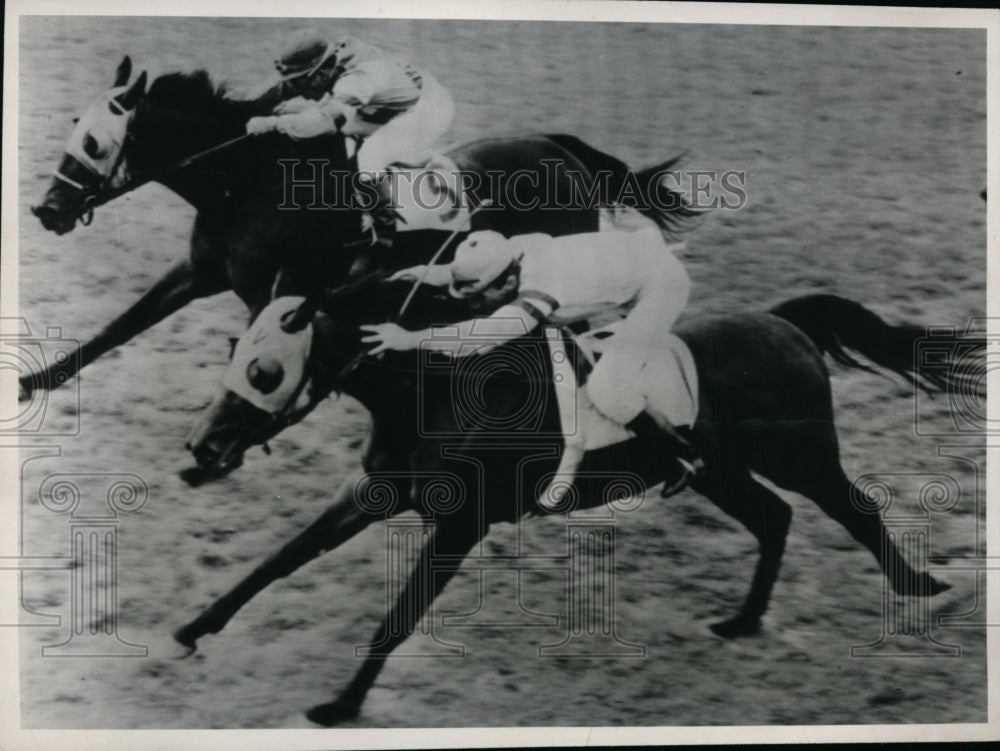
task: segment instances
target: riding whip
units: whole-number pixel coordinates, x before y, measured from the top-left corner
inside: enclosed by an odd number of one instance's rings
[[[465,222],[454,229],[449,236],[432,257],[426,266],[424,271],[421,277],[415,281],[413,286],[403,303],[399,311],[395,317],[395,321],[399,322],[416,293],[417,289],[424,283],[430,271],[430,267],[436,264],[446,247],[452,242],[459,232],[464,231],[466,225],[478,211],[485,207],[491,206],[493,202],[487,199],[471,210]]]

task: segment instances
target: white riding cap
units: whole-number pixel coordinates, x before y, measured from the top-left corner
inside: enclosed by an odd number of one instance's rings
[[[456,250],[455,257],[451,265],[452,279],[449,290],[453,296],[461,297],[478,292],[490,285],[505,270],[523,254],[517,245],[499,232],[488,230],[471,233]]]
[[[272,414],[280,412],[297,396],[310,352],[313,330],[311,322],[301,331],[290,333],[282,330],[281,321],[286,314],[297,309],[305,298],[290,296],[277,298],[263,310],[238,343],[224,381],[226,387],[255,406]]]

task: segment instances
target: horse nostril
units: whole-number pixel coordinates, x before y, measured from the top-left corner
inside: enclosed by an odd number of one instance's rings
[[[32,214],[36,216],[38,216],[38,207],[34,206],[30,206],[29,209]]]

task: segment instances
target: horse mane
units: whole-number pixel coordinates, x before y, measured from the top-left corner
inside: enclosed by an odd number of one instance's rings
[[[356,305],[361,300],[370,300],[376,296],[369,292],[378,292],[383,289],[389,276],[388,272],[381,270],[375,270],[337,286],[323,290],[318,306],[319,311],[329,315],[336,315],[344,311],[345,307],[349,307],[352,314],[356,312]]]
[[[269,91],[255,99],[241,99],[233,96],[225,82],[216,82],[206,70],[199,69],[191,72],[172,72],[157,77],[150,85],[146,98],[150,103],[159,108],[170,110],[196,111],[211,116],[221,116],[232,109],[234,105],[240,105],[252,110],[270,111],[275,101],[274,95]]]
[[[152,102],[162,106],[175,106],[179,104],[191,105],[214,106],[228,97],[225,83],[215,83],[207,70],[200,69],[192,72],[173,72],[159,76],[150,85],[147,96]]]
[[[327,315],[345,315],[353,319],[381,318],[380,322],[395,318],[415,282],[409,280],[390,282],[391,271],[376,270],[324,292],[318,306],[319,310]],[[453,297],[437,288],[424,284],[419,287],[400,323],[404,328],[417,329],[430,325],[451,323],[473,317],[477,315],[466,301]],[[390,290],[395,294],[387,294]]]

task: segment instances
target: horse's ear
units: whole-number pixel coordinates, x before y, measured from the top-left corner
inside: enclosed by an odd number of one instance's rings
[[[130,57],[126,55],[123,58],[117,69],[113,88],[124,86],[128,81],[131,75],[132,67],[132,63]]]
[[[144,94],[147,80],[147,73],[143,71],[125,93],[119,96],[117,99],[123,110],[128,111],[132,110],[136,105],[140,97]]]
[[[290,334],[299,332],[305,329],[312,321],[317,311],[319,301],[314,297],[308,297],[295,309],[284,314],[281,319],[280,326],[283,331]]]

